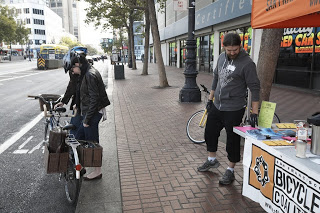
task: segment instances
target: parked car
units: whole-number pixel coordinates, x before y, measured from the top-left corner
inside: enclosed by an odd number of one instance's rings
[[[95,56],[91,56],[93,60],[94,61],[98,61],[98,58]]]
[[[93,58],[94,56],[97,60],[98,62],[101,58],[101,56],[99,55],[94,55]]]
[[[91,65],[95,64],[94,63],[93,61],[94,61],[92,57],[93,56],[86,56],[86,58]]]

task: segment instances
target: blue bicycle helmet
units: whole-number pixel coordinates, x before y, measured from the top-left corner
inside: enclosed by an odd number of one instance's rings
[[[65,73],[67,73],[70,69],[71,71],[72,66],[71,59],[74,57],[78,57],[78,58],[82,57],[86,57],[87,52],[87,48],[85,47],[80,46],[76,46],[69,50],[65,56],[64,55],[63,61]]]

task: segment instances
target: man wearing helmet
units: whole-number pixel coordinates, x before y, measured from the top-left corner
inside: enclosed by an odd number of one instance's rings
[[[110,104],[108,97],[105,90],[105,86],[99,71],[92,67],[85,58],[85,54],[75,53],[71,54],[70,61],[70,66],[66,68],[72,76],[70,79],[70,81],[77,78],[75,86],[73,81],[70,86],[70,91],[73,93],[75,106],[80,113],[81,122],[75,135],[75,139],[84,140],[99,142],[99,131],[98,127],[102,116],[106,114],[105,107]],[[84,177],[85,180],[92,180],[102,178],[101,167],[96,167],[93,172]]]
[[[55,105],[55,109],[57,107],[63,106],[64,104],[68,104],[71,98],[70,110],[73,110],[74,107],[78,109],[76,117],[72,117],[70,123],[76,126],[75,130],[70,130],[70,134],[71,134],[75,135],[78,129],[81,124],[83,118],[82,118],[80,110],[80,101],[76,99],[76,96],[77,90],[79,94],[79,91],[83,76],[73,75],[71,69],[72,65],[71,64],[71,58],[76,55],[84,57],[86,57],[87,49],[88,48],[84,47],[76,46],[69,50],[67,54],[64,56],[63,60],[65,73],[69,72],[69,75],[70,79],[65,93],[61,101]],[[87,66],[83,66],[83,70],[85,70]]]

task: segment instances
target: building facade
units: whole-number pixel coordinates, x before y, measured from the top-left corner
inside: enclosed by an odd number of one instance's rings
[[[195,3],[195,30],[197,71],[211,72],[216,65],[218,56],[223,50],[221,47],[221,42],[225,33],[231,31],[235,31],[240,34],[243,48],[250,54],[252,54],[253,60],[257,63],[262,30],[252,30],[250,23],[252,0],[197,0]],[[292,86],[313,90],[320,90],[320,28],[292,28],[284,29],[284,33],[277,67],[274,79],[274,83],[282,84]],[[163,10],[157,13],[157,17],[161,43],[161,48],[165,65],[174,66],[181,68],[185,67],[186,51],[186,44],[188,28],[188,11],[174,11],[174,0],[168,0]],[[150,57],[150,62],[154,62],[155,60],[151,36]],[[254,39],[254,44],[251,43]]]
[[[48,7],[62,18],[62,26],[66,31],[67,32],[74,35],[78,38],[78,34],[77,15],[78,11],[77,9],[77,5],[76,1],[70,0],[49,0],[48,3]]]
[[[40,50],[40,44],[55,44],[59,43],[62,37],[65,36],[71,37],[73,39],[77,39],[72,35],[65,31],[62,24],[62,18],[48,7],[47,6],[47,2],[42,0],[6,0],[5,4],[16,9],[18,14],[16,22],[24,23],[26,28],[30,28],[30,34],[28,35],[29,41],[28,43],[23,45],[19,44],[12,44],[11,48],[15,51],[17,51],[19,55],[29,55],[29,54],[33,57],[37,57],[37,54]]]

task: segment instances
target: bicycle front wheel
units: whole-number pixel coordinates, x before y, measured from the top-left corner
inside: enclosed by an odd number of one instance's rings
[[[77,179],[76,176],[76,171],[74,161],[73,159],[69,159],[67,172],[65,174],[65,191],[68,202],[73,205],[76,206],[80,192],[81,185],[83,177],[80,174],[80,179]]]
[[[44,142],[48,142],[49,138],[49,134],[50,130],[49,129],[49,122],[50,124],[49,120],[46,119],[45,123],[44,138]]]
[[[205,142],[204,135],[205,129],[205,125],[200,125],[200,122],[204,114],[205,110],[200,110],[192,115],[189,119],[187,123],[186,129],[187,135],[190,140],[195,143],[203,143]],[[206,122],[204,121],[203,121],[204,123]],[[204,119],[206,119],[205,117]]]

